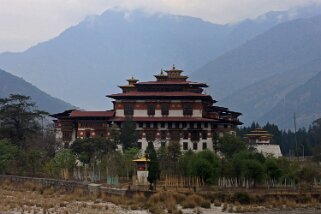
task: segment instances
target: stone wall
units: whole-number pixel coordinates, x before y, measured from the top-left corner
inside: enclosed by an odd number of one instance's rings
[[[111,194],[112,195],[131,196],[137,193],[141,193],[147,196],[148,196],[154,193],[153,192],[144,190],[140,190],[124,189],[107,187],[103,186],[100,184],[91,184],[75,181],[71,181],[55,179],[43,178],[28,177],[8,175],[0,175],[0,182],[9,181],[13,183],[24,183],[29,182],[46,187],[54,187],[54,189],[64,189],[68,191],[72,192],[76,189],[79,188],[90,194],[95,194],[99,195],[101,193]]]

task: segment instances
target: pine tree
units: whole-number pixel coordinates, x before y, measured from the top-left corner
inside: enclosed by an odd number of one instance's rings
[[[119,141],[120,143],[123,147],[123,151],[127,150],[129,148],[137,147],[137,140],[136,125],[130,118],[126,118],[126,119],[122,125],[121,129],[121,133],[119,137]]]
[[[159,165],[156,152],[154,146],[152,142],[149,142],[145,152],[150,161],[149,164],[148,170],[149,172],[148,177],[147,179],[150,184],[150,188],[151,190],[155,188],[156,188],[156,184],[158,179],[159,179],[160,175]]]

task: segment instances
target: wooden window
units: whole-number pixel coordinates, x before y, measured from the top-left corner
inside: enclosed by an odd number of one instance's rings
[[[172,128],[172,123],[170,122],[168,122],[168,128]]]
[[[166,131],[162,131],[161,130],[160,135],[161,140],[166,140],[167,134],[167,132]]]
[[[63,134],[62,139],[63,137],[63,141],[70,141],[72,137],[72,133],[70,132],[63,131],[62,136]]]
[[[203,142],[202,147],[203,150],[206,150],[207,148],[207,143],[205,142]]]
[[[169,104],[165,103],[162,103],[161,106],[161,114],[164,116],[168,116],[169,114]]]
[[[193,115],[193,108],[192,104],[191,104],[187,103],[189,104],[184,104],[183,107],[183,115],[187,116],[192,115]]]
[[[133,105],[131,104],[125,104],[124,107],[124,115],[127,116],[133,116],[134,112]]]
[[[189,132],[185,131],[183,133],[183,137],[184,139],[188,139],[189,135]]]
[[[155,105],[153,104],[148,104],[147,109],[147,114],[150,116],[154,116],[155,114]]]
[[[146,139],[149,141],[154,141],[156,138],[156,131],[146,131]]]
[[[179,131],[171,131],[171,133],[169,134],[171,134],[170,138],[172,139],[170,140],[179,141],[180,139],[180,135]]]
[[[161,128],[165,128],[165,123],[163,122],[161,122],[160,125]]]
[[[193,143],[193,150],[197,150],[198,148],[198,144],[197,143]]]
[[[211,128],[213,129],[217,129],[217,124],[211,124]]]
[[[187,142],[183,142],[183,150],[188,150],[188,143]]]
[[[182,128],[186,128],[187,127],[187,123],[185,122],[182,123]]]
[[[198,131],[192,131],[191,134],[191,140],[194,141],[199,141],[200,136]]]
[[[207,139],[207,131],[202,131],[202,139]]]

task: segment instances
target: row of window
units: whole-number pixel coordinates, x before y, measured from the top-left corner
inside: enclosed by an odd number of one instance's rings
[[[183,150],[187,150],[191,148],[188,148],[188,142],[183,142]],[[192,148],[194,150],[198,150],[198,143],[193,143]],[[204,142],[202,144],[202,149],[205,150],[207,149],[207,144],[208,143]]]
[[[192,148],[189,148],[188,146],[188,142],[183,142],[183,150],[187,150],[191,149],[194,150],[198,150],[198,145],[199,147],[198,143],[193,143]],[[208,143],[204,142],[202,144],[202,150],[206,150],[208,147],[207,148],[207,144]],[[137,142],[137,147],[140,149],[142,149],[142,144],[141,142]],[[161,147],[165,147],[166,146],[166,142],[164,141],[161,142]]]
[[[133,104],[124,104],[124,115],[127,116],[133,116],[134,114],[134,108]],[[183,115],[187,116],[188,115],[193,115],[193,108],[192,104],[184,104],[183,107]],[[167,103],[162,103],[161,106],[161,114],[164,116],[168,116],[169,114],[169,104]],[[151,116],[155,115],[156,104],[148,104],[147,107],[147,113],[150,117]]]
[[[172,140],[180,140],[181,138],[186,139],[191,138],[192,141],[198,141],[201,139],[207,139],[208,135],[208,132],[206,131],[199,132],[197,131],[182,131],[184,132],[178,131],[170,131],[170,132],[163,130],[165,131],[160,131],[160,139],[165,140],[166,138],[170,138]],[[148,130],[150,131],[145,131],[145,136],[147,140],[155,140],[157,137],[157,131],[153,130]],[[139,132],[138,135],[141,139],[142,135],[142,132]]]
[[[140,128],[194,128],[201,129],[202,127],[202,123],[199,122],[199,123],[177,122],[160,122],[158,127],[158,123],[156,122],[148,122],[142,123],[144,122],[138,122],[138,127]],[[217,124],[211,124],[211,128],[214,129],[218,128]],[[203,128],[207,128],[209,127],[209,123],[203,123]],[[226,127],[227,129],[227,124]],[[166,126],[167,123],[167,127]]]
[[[87,123],[81,122],[77,124],[79,125],[78,126],[82,128],[93,127],[103,127],[107,128],[108,126],[108,124],[106,123],[91,123],[85,122]]]

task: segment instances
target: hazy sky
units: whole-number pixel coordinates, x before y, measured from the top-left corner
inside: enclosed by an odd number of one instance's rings
[[[205,20],[217,23],[226,23],[235,22],[247,18],[253,18],[268,11],[275,10],[285,10],[300,6],[311,4],[321,4],[321,0],[0,0],[0,53],[6,51],[21,51],[42,41],[45,41],[56,36],[71,25],[75,25],[89,15],[99,14],[110,8],[117,7],[130,10],[140,8],[153,12],[153,11],[192,16],[199,17]]]

